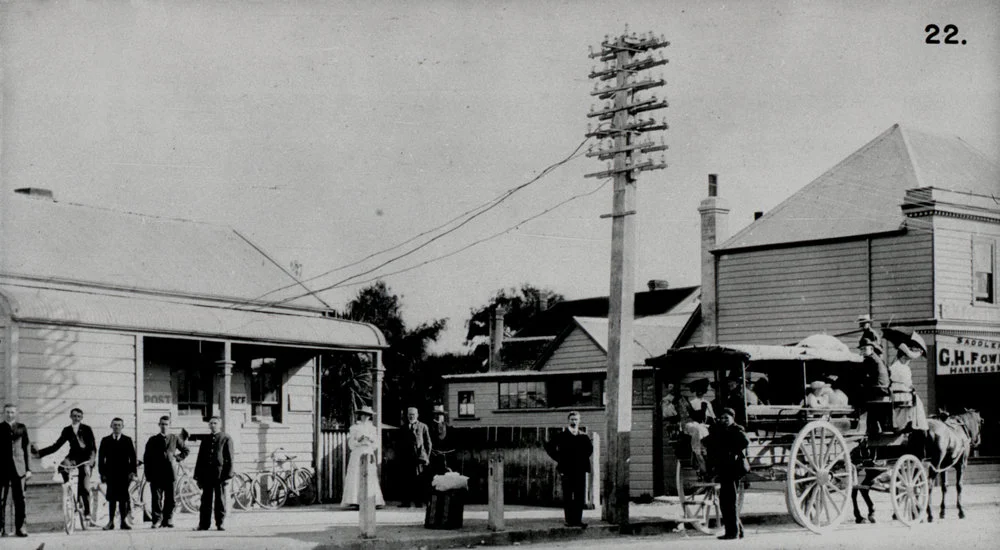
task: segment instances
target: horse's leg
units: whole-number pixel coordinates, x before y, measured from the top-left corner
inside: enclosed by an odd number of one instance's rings
[[[936,484],[938,473],[934,468],[928,466],[928,495],[927,518],[929,523],[932,523],[934,519],[933,517],[932,506],[930,505],[935,484]]]
[[[959,519],[964,519],[965,517],[961,502],[962,486],[962,477],[964,472],[965,462],[965,457],[955,465],[956,493],[956,504]]]
[[[855,522],[859,524],[864,522],[864,519],[860,512],[858,505],[858,494],[860,490],[856,487],[853,487],[851,493]]]
[[[940,472],[941,501],[940,512],[940,518],[945,519],[946,515],[946,511],[945,498],[947,490],[947,469]]]

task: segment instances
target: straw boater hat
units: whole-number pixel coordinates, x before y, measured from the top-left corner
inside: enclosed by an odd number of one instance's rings
[[[373,409],[369,406],[365,405],[358,409],[355,414],[359,416],[362,415],[367,415],[374,418],[374,413]]]
[[[447,414],[443,405],[434,405],[433,408],[432,412],[432,416],[446,416],[446,413]]]
[[[859,326],[864,324],[867,323],[871,323],[873,322],[871,316],[868,314],[858,316],[857,323]]]
[[[827,383],[821,380],[815,380],[809,384],[809,388],[814,391],[820,390],[828,385]]]

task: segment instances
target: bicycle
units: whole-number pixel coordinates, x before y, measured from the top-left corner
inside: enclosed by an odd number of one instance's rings
[[[181,462],[177,463],[178,470],[174,484],[175,501],[184,512],[195,513],[200,510],[200,501],[201,491]],[[151,521],[151,515],[152,493],[143,468],[138,473],[137,478],[129,485],[129,494],[133,509],[141,509],[143,513],[143,521]],[[144,462],[138,460],[137,466],[141,468]]]
[[[69,472],[69,480],[62,484],[63,495],[62,500],[64,527],[66,534],[71,534],[75,531],[77,518],[79,520],[81,529],[85,530],[94,525],[85,513],[85,504],[84,499],[91,498],[91,494],[79,495],[78,491],[79,467],[86,465],[93,467],[94,459],[84,464],[72,464],[65,467]],[[65,469],[61,465],[57,471],[57,475],[61,478],[60,470]]]
[[[295,456],[285,455],[280,458],[279,453],[285,450],[280,447],[271,454],[272,467],[270,472],[262,472],[253,483],[253,497],[263,509],[276,509],[282,507],[290,496],[294,498],[301,504],[310,504],[314,502],[316,496],[313,484],[314,476],[310,470],[296,467],[294,461]],[[279,466],[286,463],[290,464],[290,468],[285,470],[279,470]]]
[[[231,481],[231,492],[234,508],[241,510],[246,510],[250,508],[254,501],[253,487],[254,481],[253,476],[247,473],[236,473]]]

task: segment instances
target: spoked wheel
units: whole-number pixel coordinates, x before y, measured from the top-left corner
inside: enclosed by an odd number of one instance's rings
[[[678,463],[676,470],[676,483],[678,495],[682,507],[683,515],[682,522],[689,524],[701,533],[708,535],[717,535],[721,524],[721,512],[717,497],[718,493],[713,484],[699,484],[689,495],[685,495],[680,463]],[[711,528],[711,521],[714,514],[716,530]]]
[[[911,527],[922,521],[926,516],[927,508],[929,504],[929,483],[927,471],[920,460],[915,455],[905,454],[897,461],[892,470],[889,491],[891,498],[894,517],[906,525]]]
[[[253,501],[252,484],[252,479],[246,474],[238,474],[231,480],[231,493],[233,497],[234,508],[241,510],[248,510],[251,506]]]
[[[849,451],[845,440],[837,428],[828,422],[820,420],[808,423],[798,434],[791,448],[786,485],[786,501],[790,513],[797,523],[816,533],[823,533],[831,530],[842,522],[849,512],[849,502],[852,484],[852,468]]]
[[[281,478],[269,472],[265,472],[258,477],[254,482],[253,487],[254,498],[262,508],[269,509],[274,509],[282,507],[285,503],[288,497],[288,491],[287,486]]]
[[[288,481],[291,485],[290,489],[296,496],[296,503],[300,505],[307,505],[312,504],[315,500],[316,494],[313,483],[313,474],[308,470],[300,468],[294,470]]]
[[[85,508],[84,499],[88,497],[84,496],[78,496],[76,502],[76,509],[78,518],[79,518],[81,529],[85,531],[89,528],[88,519],[85,513]]]
[[[67,534],[72,534],[75,530],[77,512],[76,507],[76,500],[72,488],[67,484],[63,484],[63,509],[64,529]]]
[[[184,511],[190,513],[197,513],[200,509],[202,490],[198,487],[196,482],[189,476],[184,476],[177,480],[175,491],[175,499]]]

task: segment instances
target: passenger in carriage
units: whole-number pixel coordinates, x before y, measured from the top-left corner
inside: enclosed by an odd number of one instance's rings
[[[837,375],[832,374],[827,376],[826,381],[830,389],[828,395],[828,406],[835,408],[845,408],[850,406],[848,396],[842,389]]]
[[[829,384],[821,380],[815,380],[809,384],[810,393],[806,395],[804,402],[804,406],[810,408],[830,408],[830,397],[831,391]]]
[[[765,405],[769,405],[771,400],[769,380],[765,375],[753,382],[752,389],[752,393],[756,396],[758,403],[756,404]]]
[[[925,409],[921,399],[913,390],[912,371],[909,365],[911,361],[923,355],[924,351],[918,347],[911,348],[907,343],[900,343],[897,348],[897,358],[889,368],[890,390],[892,395],[893,409],[893,425],[898,430],[927,430],[928,426]]]
[[[705,458],[706,454],[702,441],[709,434],[708,423],[715,421],[715,415],[712,406],[705,397],[709,388],[709,380],[705,378],[700,378],[688,384],[693,396],[685,401],[682,414],[688,419],[683,422],[683,431],[690,436],[690,442],[693,464],[700,476],[704,476],[707,471]]]

